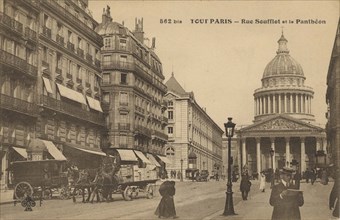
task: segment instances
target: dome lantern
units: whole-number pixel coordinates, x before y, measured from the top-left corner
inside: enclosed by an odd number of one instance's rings
[[[287,47],[287,44],[288,40],[284,37],[283,32],[282,30],[282,34],[279,40],[278,41],[279,47],[277,51],[277,54],[283,53],[287,53],[288,55],[289,51]]]

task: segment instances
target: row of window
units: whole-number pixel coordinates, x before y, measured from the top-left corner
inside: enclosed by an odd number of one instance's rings
[[[0,44],[1,50],[5,51],[21,59],[26,61],[29,64],[35,66],[37,66],[37,52],[28,48],[21,44],[17,42],[0,35]]]

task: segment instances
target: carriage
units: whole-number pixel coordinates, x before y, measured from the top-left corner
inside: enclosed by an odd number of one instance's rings
[[[40,160],[38,161],[16,161],[11,163],[9,170],[12,174],[12,181],[14,185],[14,192],[13,199],[16,201],[21,201],[27,196],[35,198],[39,198],[40,200],[45,199],[51,198],[53,193],[58,193],[61,199],[67,199],[67,187],[68,183],[67,178],[67,173],[63,171],[66,165],[66,160]]]
[[[79,178],[75,186],[75,190],[79,188],[83,192],[90,192],[87,196],[87,201],[93,202],[95,195],[97,195],[97,201],[102,201],[103,198],[108,201],[112,198],[112,194],[121,194],[124,199],[128,201],[134,199],[142,192],[148,199],[153,198],[155,188],[155,184],[158,179],[158,175],[156,170],[156,166],[148,160],[146,156],[140,151],[128,149],[111,149],[106,151],[106,156],[100,158],[102,161],[100,167],[94,169],[90,168],[79,171]],[[76,200],[75,193],[72,193],[74,203]],[[83,202],[85,202],[85,196],[83,193]]]

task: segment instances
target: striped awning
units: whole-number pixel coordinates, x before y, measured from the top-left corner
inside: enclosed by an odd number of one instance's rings
[[[60,94],[60,95],[64,97],[80,103],[83,104],[87,105],[86,101],[83,94],[71,89],[60,84],[57,84]]]
[[[92,109],[100,112],[104,112],[103,111],[101,107],[101,105],[99,101],[91,97],[87,96],[86,96],[89,106]]]
[[[48,93],[53,94],[52,87],[49,79],[48,78],[42,77],[46,90]]]
[[[172,163],[167,157],[158,155],[156,156],[165,163],[168,164],[172,164]]]
[[[138,163],[138,157],[137,159],[136,155],[133,150],[127,149],[117,149],[118,152],[122,161],[137,161]]]
[[[144,163],[148,164],[152,164],[150,160],[140,151],[134,150],[134,151],[138,158],[140,158]]]
[[[160,165],[152,154],[147,154],[147,157],[155,166],[160,167],[162,166]]]
[[[27,159],[27,154],[26,149],[17,147],[12,147],[15,151],[23,157]]]

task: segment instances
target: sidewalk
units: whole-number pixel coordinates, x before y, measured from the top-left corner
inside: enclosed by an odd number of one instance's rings
[[[14,190],[1,190],[0,193],[0,205],[5,204],[12,203],[13,201],[13,196]]]
[[[321,220],[336,219],[331,217],[331,211],[328,207],[328,202],[329,194],[333,186],[333,182],[327,185],[323,185],[318,182],[313,185],[304,183],[301,184],[301,188],[304,192],[304,205],[300,208],[301,218],[305,220]],[[273,207],[269,205],[269,199],[271,191],[268,184],[266,185],[267,189],[264,193],[260,192],[256,192],[256,194],[251,194],[247,201],[242,200],[235,205],[234,206],[234,210],[237,215],[233,216],[224,216],[220,214],[224,212],[222,210],[209,218],[219,220],[223,219],[244,220],[260,220],[271,219]]]

